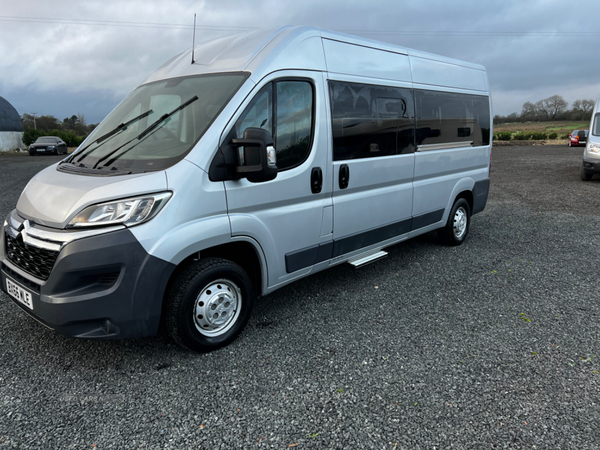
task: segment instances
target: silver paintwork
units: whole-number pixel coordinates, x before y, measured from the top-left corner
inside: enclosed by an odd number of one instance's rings
[[[218,279],[202,289],[195,302],[194,315],[194,323],[198,331],[205,336],[213,337],[221,335],[229,330],[235,323],[240,313],[243,299],[241,290],[233,281],[225,279]]]
[[[55,164],[39,172],[28,184],[19,198],[17,205],[17,211],[21,217],[51,228],[64,229],[72,218],[86,207],[94,204],[166,190],[166,178],[164,172],[155,172],[127,175],[115,177],[100,177],[76,175],[57,171]]]
[[[129,229],[149,254],[174,264],[205,249],[228,243],[245,242],[252,245],[260,262],[262,278],[261,294],[266,294],[286,284],[327,267],[376,252],[385,247],[444,225],[455,198],[460,192],[472,190],[475,182],[488,178],[490,146],[432,149],[412,154],[352,161],[332,161],[331,122],[327,79],[485,95],[490,92],[485,69],[481,66],[361,38],[309,27],[287,27],[277,30],[258,31],[220,39],[196,48],[196,63],[191,65],[188,51],[173,58],[148,78],[147,82],[189,75],[235,71],[249,71],[249,77],[186,158],[165,171],[116,177],[88,177],[57,172],[54,165],[38,174],[26,188],[16,207],[22,217],[60,232],[74,215],[88,205],[155,192],[172,191],[174,195],[156,218]],[[313,80],[315,87],[315,132],[311,155],[301,166],[277,174],[277,179],[263,183],[251,183],[246,180],[210,182],[208,170],[216,152],[234,123],[259,89],[270,81],[281,77],[300,77]],[[446,212],[440,222],[289,274],[285,270],[285,254],[443,208]],[[321,166],[323,173],[323,189],[317,196],[310,191],[310,169]],[[350,165],[350,187],[339,190],[337,179],[341,163]],[[53,243],[56,236],[30,235],[35,239]]]
[[[600,162],[600,152],[594,152],[590,151],[590,145],[593,144],[600,145],[600,136],[595,136],[591,133],[593,132],[594,120],[596,114],[600,113],[600,97],[598,97],[595,103],[590,122],[587,142],[583,154],[583,161],[591,162],[596,164]]]

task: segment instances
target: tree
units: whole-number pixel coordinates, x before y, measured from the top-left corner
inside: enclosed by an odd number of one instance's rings
[[[527,102],[523,104],[523,106],[521,116],[522,119],[529,120],[533,120],[537,119],[538,111],[536,105],[530,102]]]
[[[69,118],[67,118],[63,119],[63,126],[68,129],[73,129],[78,123],[78,117],[75,115],[73,115]]]
[[[555,95],[548,98],[541,100],[535,104],[537,108],[539,108],[540,113],[544,116],[546,120],[554,120],[559,114],[563,113],[567,110],[568,104],[561,95]]]
[[[594,107],[594,100],[590,99],[579,99],[574,101],[572,109],[574,118],[580,120],[589,119]]]
[[[54,129],[60,129],[61,125],[55,117],[51,115],[43,115],[35,119],[37,124],[36,128],[48,131]]]

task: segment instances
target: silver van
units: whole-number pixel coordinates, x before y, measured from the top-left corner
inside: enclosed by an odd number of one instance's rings
[[[594,174],[600,174],[600,96],[596,101],[591,118],[586,147],[583,154],[583,160],[580,172],[581,181],[590,181]]]
[[[156,334],[161,319],[176,343],[193,350],[208,351],[230,343],[247,324],[255,300],[291,282],[344,262],[357,267],[385,255],[384,248],[435,229],[447,244],[460,245],[467,237],[472,215],[484,210],[488,194],[492,128],[489,83],[482,66],[338,33],[307,27],[287,27],[274,31],[258,31],[215,40],[196,48],[194,60],[188,51],[172,58],[118,105],[71,156],[37,174],[24,189],[17,204],[4,223],[0,245],[2,287],[22,310],[47,326],[67,336],[95,339],[133,338]]]

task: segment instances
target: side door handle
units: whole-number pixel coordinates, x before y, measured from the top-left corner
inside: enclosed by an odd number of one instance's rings
[[[323,179],[322,170],[320,167],[313,167],[311,173],[311,190],[313,194],[317,194],[321,192]]]
[[[340,165],[339,174],[339,185],[340,189],[344,189],[348,187],[349,181],[349,166],[345,164]]]

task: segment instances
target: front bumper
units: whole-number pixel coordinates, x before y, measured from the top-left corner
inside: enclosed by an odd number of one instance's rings
[[[584,158],[583,161],[583,167],[586,173],[589,174],[600,174],[600,160],[596,159],[592,159]]]
[[[68,242],[61,247],[47,279],[43,280],[24,270],[25,264],[15,264],[17,257],[8,258],[4,226],[0,235],[1,288],[22,310],[47,326],[66,336],[95,339],[116,339],[142,337],[156,334],[159,325],[163,295],[170,276],[176,266],[148,254],[127,228]],[[33,309],[28,308],[8,294],[7,278],[31,294]]]

